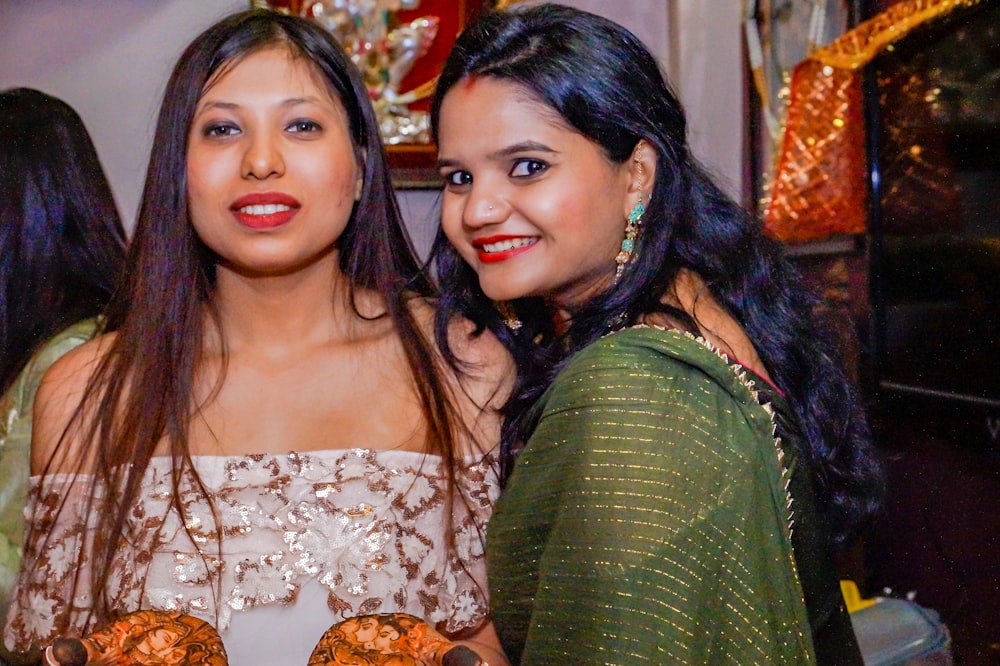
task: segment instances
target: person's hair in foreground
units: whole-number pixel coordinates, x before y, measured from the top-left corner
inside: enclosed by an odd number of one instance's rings
[[[441,141],[441,112],[450,92],[491,80],[514,84],[544,118],[592,141],[614,166],[631,160],[640,141],[646,141],[656,154],[655,182],[644,193],[645,210],[631,259],[620,276],[601,293],[572,308],[568,329],[556,316],[548,295],[516,298],[499,307],[483,293],[476,273],[440,232],[432,254],[443,290],[440,313],[460,312],[497,334],[519,363],[518,381],[505,410],[502,462],[508,478],[520,447],[530,439],[538,418],[532,408],[575,354],[613,331],[643,322],[648,315],[661,315],[696,336],[704,332],[690,313],[661,301],[684,271],[697,275],[710,293],[745,331],[774,382],[783,391],[806,441],[801,453],[812,473],[819,513],[831,528],[831,541],[842,545],[877,511],[881,479],[860,397],[847,379],[835,340],[816,314],[817,300],[785,257],[779,244],[763,234],[761,225],[723,193],[689,151],[684,113],[651,54],[631,33],[615,23],[589,13],[553,4],[486,14],[462,33],[443,69],[431,107],[433,132]],[[494,580],[491,564],[491,589],[502,588],[504,581]],[[460,187],[475,188],[473,175]],[[516,316],[520,328],[504,324]],[[609,261],[608,276],[614,276],[615,264]],[[536,617],[531,627],[546,623]],[[494,614],[501,634],[501,616]],[[577,639],[563,636],[564,644]]]
[[[124,262],[125,234],[115,203],[92,141],[79,115],[66,102],[34,89],[16,88],[0,91],[0,291],[0,394],[4,393],[38,346],[71,324],[100,314],[113,294]]]
[[[191,430],[201,411],[222,389],[231,360],[216,291],[220,258],[200,238],[192,222],[188,156],[192,125],[200,100],[242,62],[273,47],[287,50],[291,63],[303,63],[342,108],[360,179],[346,226],[335,242],[338,263],[336,285],[347,293],[352,330],[390,320],[401,345],[407,374],[424,420],[424,452],[439,455],[448,478],[447,497],[470,502],[452,483],[458,462],[458,439],[470,439],[469,424],[463,421],[450,401],[456,389],[445,381],[434,347],[422,330],[414,303],[432,294],[432,285],[423,277],[400,218],[372,106],[358,72],[345,53],[327,32],[309,20],[265,10],[251,10],[225,18],[198,36],[182,54],[167,83],[156,131],[137,225],[128,256],[127,279],[111,305],[108,319],[118,334],[106,342],[83,399],[52,457],[44,463],[46,470],[71,468],[81,475],[93,474],[86,500],[92,504],[99,495],[110,502],[110,509],[95,518],[94,532],[103,538],[88,539],[75,561],[80,572],[72,591],[90,599],[85,627],[72,627],[74,633],[95,628],[118,613],[107,590],[117,552],[127,547],[130,513],[142,497],[144,475],[166,442],[170,464],[170,510],[182,519],[181,527],[210,572],[212,560],[222,557],[223,534],[219,508],[214,506],[189,448]],[[188,520],[193,508],[178,498],[178,487],[192,478],[214,521],[218,544],[197,545]],[[208,381],[213,388],[207,397],[195,387],[204,385],[206,340],[221,343],[221,367]],[[378,295],[383,306],[358,308],[361,292]],[[68,461],[64,444],[71,436],[80,443]],[[313,123],[295,120],[295,132],[312,131]],[[443,529],[446,548],[454,548],[454,532]],[[68,613],[62,614],[55,629],[65,631]],[[45,539],[34,552],[45,553]],[[71,512],[77,509],[64,505],[58,511]]]

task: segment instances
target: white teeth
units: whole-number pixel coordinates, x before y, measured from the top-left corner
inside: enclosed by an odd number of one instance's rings
[[[240,213],[252,215],[268,215],[280,212],[291,210],[290,206],[282,204],[266,204],[262,205],[250,205],[239,208]]]
[[[517,248],[525,247],[533,244],[538,240],[534,238],[519,238],[501,241],[496,243],[484,244],[481,248],[488,253],[493,253],[502,252]]]

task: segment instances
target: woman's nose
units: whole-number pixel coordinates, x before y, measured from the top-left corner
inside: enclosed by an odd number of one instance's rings
[[[464,222],[468,227],[475,228],[498,223],[505,220],[509,213],[509,206],[503,197],[490,193],[483,193],[478,195],[474,194],[468,202],[465,208]]]
[[[270,132],[256,132],[248,137],[246,150],[243,157],[242,172],[243,177],[256,179],[260,180],[283,174],[285,167],[280,146],[280,138],[272,136]]]

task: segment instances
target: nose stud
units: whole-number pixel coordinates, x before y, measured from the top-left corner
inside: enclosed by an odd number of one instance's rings
[[[493,205],[488,205],[488,209],[489,211],[493,211],[494,207]]]

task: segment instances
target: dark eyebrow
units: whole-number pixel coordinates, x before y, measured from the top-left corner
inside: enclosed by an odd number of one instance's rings
[[[290,108],[303,104],[314,103],[320,104],[321,100],[316,97],[308,96],[310,97],[296,97],[283,100],[280,104],[281,107]],[[241,105],[233,102],[219,101],[210,101],[199,109],[198,112],[203,112],[209,109],[215,109],[234,110],[239,109]]]
[[[288,98],[281,103],[281,106],[286,107],[292,107],[304,104],[316,104],[320,105],[324,102],[321,98],[313,96],[305,97]]]
[[[534,141],[526,141],[503,148],[488,155],[489,159],[500,159],[508,157],[515,154],[526,152],[538,152],[555,153],[556,151],[544,144]]]
[[[197,112],[200,113],[210,109],[234,110],[239,108],[239,104],[219,101],[213,101],[197,107]]]
[[[541,152],[553,154],[559,152],[544,144],[534,141],[526,141],[508,146],[487,155],[487,158],[492,161],[501,160],[514,155],[526,152]],[[455,166],[458,164],[456,161],[448,159],[439,159],[437,162],[437,168]]]

